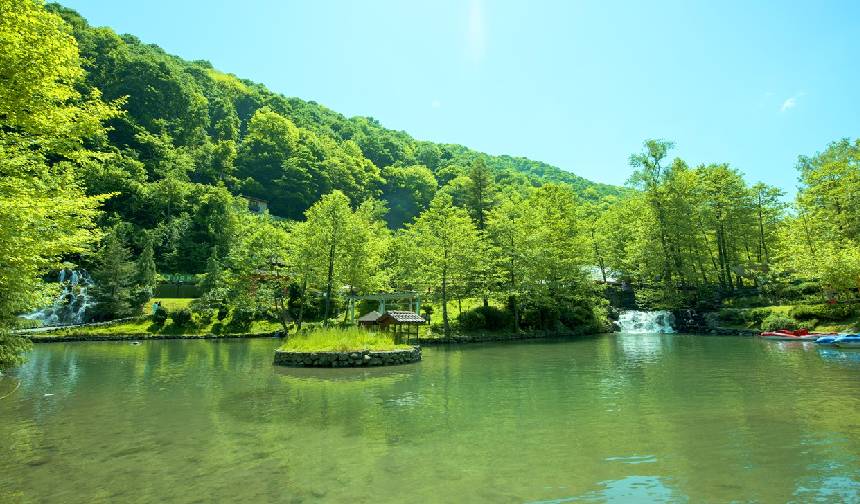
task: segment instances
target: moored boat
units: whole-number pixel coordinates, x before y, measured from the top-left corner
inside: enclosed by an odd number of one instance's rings
[[[781,329],[783,330],[761,332],[760,337],[768,340],[783,341],[812,341],[816,342],[823,337],[835,336],[835,333],[811,333],[806,329],[793,330]]]
[[[860,335],[847,335],[841,336],[835,339],[834,342],[835,345],[840,348],[860,348]]]
[[[830,335],[818,337],[815,341],[816,344],[826,346],[835,346],[835,340],[839,338],[839,335]]]

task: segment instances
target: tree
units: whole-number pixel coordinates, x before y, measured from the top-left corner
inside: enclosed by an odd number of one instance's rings
[[[380,288],[386,284],[384,275],[380,275],[380,266],[388,234],[383,222],[384,207],[377,201],[367,200],[355,210],[351,209],[349,199],[341,191],[335,191],[323,197],[306,212],[306,222],[299,224],[292,230],[298,240],[291,240],[296,262],[294,266],[302,280],[301,297],[304,298],[308,283],[319,285],[324,292],[325,300],[324,319],[326,323],[332,315],[332,303],[336,287],[347,285],[352,292]]]
[[[404,261],[414,266],[412,270],[417,277],[414,283],[419,283],[438,290],[441,296],[442,308],[443,330],[446,337],[450,336],[450,324],[447,307],[447,303],[451,286],[465,281],[476,264],[485,263],[485,252],[477,228],[465,210],[454,206],[449,195],[443,193],[436,196],[427,210],[418,217],[415,222],[407,226],[399,241],[399,253]]]
[[[225,281],[229,287],[228,297],[235,308],[256,312],[261,310],[271,310],[281,325],[284,335],[288,335],[290,317],[288,309],[289,287],[292,280],[289,272],[288,235],[284,226],[266,216],[255,215],[246,212],[239,215],[232,246],[227,261],[229,265],[229,273],[224,280],[221,273],[216,272],[218,265],[217,255],[210,256],[211,277],[207,273],[207,281],[211,283],[216,293],[220,282]]]
[[[498,267],[501,269],[509,304],[513,313],[514,330],[518,332],[520,328],[520,297],[523,293],[523,285],[526,268],[524,261],[526,254],[524,249],[529,243],[529,223],[526,219],[526,202],[517,194],[505,199],[489,213],[487,223],[487,232],[494,245],[498,260]]]
[[[391,228],[396,229],[401,227],[406,223],[410,221],[427,208],[437,189],[437,182],[433,174],[427,167],[420,165],[414,165],[405,167],[393,166],[385,168],[382,172],[386,182],[383,186],[382,194],[388,204],[389,210],[386,216],[386,220]]]
[[[800,156],[797,166],[802,184],[796,200],[796,215],[786,221],[779,235],[778,269],[801,278],[818,280],[829,294],[843,295],[860,286],[860,196],[860,140],[851,141],[844,139],[830,144],[824,151],[812,157]]]
[[[135,292],[137,271],[134,263],[131,259],[131,254],[124,244],[118,233],[114,230],[106,235],[100,248],[96,253],[94,267],[91,272],[94,285],[92,289],[94,298],[96,302],[94,309],[98,316],[106,319],[129,316],[135,313],[142,305],[136,305]]]
[[[671,142],[662,140],[647,140],[644,144],[645,149],[642,153],[630,155],[630,166],[636,169],[629,179],[629,184],[644,191],[647,200],[653,209],[656,217],[663,261],[663,280],[671,285],[673,271],[672,267],[670,250],[667,236],[669,231],[663,202],[664,198],[663,183],[666,177],[666,172],[661,163],[670,149],[675,145]]]
[[[100,236],[94,227],[98,207],[108,196],[86,196],[74,172],[83,162],[100,162],[105,158],[84,147],[105,138],[102,121],[116,114],[114,106],[101,103],[98,91],[88,89],[85,95],[81,93],[83,76],[77,46],[67,27],[58,16],[46,12],[41,3],[30,0],[0,0],[0,88],[0,262],[3,266],[0,270],[0,368],[20,362],[28,345],[24,339],[8,334],[8,329],[18,314],[36,308],[49,298],[53,289],[42,282],[42,276],[54,268],[59,268],[62,256],[84,252]]]
[[[316,250],[322,263],[323,277],[324,275],[325,302],[324,321],[328,321],[331,314],[331,303],[337,271],[342,259],[343,248],[349,233],[352,229],[352,214],[349,199],[342,193],[337,191],[323,197],[307,211],[306,216],[309,228],[311,232],[309,246]]]
[[[478,230],[483,231],[485,227],[486,214],[490,209],[493,203],[495,190],[492,172],[491,172],[482,158],[477,158],[473,163],[468,174],[470,181],[468,196],[468,207],[473,218],[476,222]]]

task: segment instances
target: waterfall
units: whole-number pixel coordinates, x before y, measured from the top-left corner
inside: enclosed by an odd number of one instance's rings
[[[81,324],[86,322],[86,310],[94,304],[91,300],[87,290],[94,284],[86,270],[74,270],[64,269],[59,272],[58,281],[61,287],[61,291],[50,306],[21,316],[24,318],[41,322],[43,326],[48,326]]]
[[[675,331],[672,326],[675,321],[673,314],[668,311],[655,311],[649,312],[643,311],[629,310],[621,313],[618,322],[620,332],[627,333],[674,333]]]

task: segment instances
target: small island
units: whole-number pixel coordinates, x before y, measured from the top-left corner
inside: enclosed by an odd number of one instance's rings
[[[275,351],[274,364],[291,367],[361,367],[397,365],[417,362],[421,360],[421,350],[419,346],[400,343],[393,333],[377,332],[356,328],[341,329],[335,328],[322,328],[296,335],[290,338]]]

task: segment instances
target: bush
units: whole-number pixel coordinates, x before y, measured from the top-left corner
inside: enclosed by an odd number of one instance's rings
[[[202,298],[190,302],[189,308],[192,312],[195,320],[198,324],[207,325],[211,323],[216,315],[216,310],[211,303],[207,302]]]
[[[597,321],[593,310],[584,306],[578,305],[562,311],[560,314],[560,320],[567,328],[572,329],[587,327],[596,327]]]
[[[248,328],[256,316],[256,310],[252,307],[240,306],[235,308],[234,308],[230,325],[239,328]]]
[[[159,305],[155,311],[152,316],[153,323],[154,323],[158,326],[163,326],[166,322],[169,316],[169,311],[164,307]]]
[[[172,313],[170,318],[175,326],[180,327],[185,327],[191,325],[193,318],[193,314],[191,310],[187,308],[183,308]]]
[[[773,313],[763,320],[760,328],[764,331],[773,331],[783,329],[794,330],[799,328],[799,324],[797,320],[789,316]]]
[[[851,317],[857,314],[858,309],[856,305],[842,303],[840,304],[799,305],[792,308],[790,312],[791,316],[799,320],[807,320],[816,319],[830,321],[840,321]]]
[[[460,327],[465,330],[498,330],[510,328],[512,324],[512,318],[509,312],[500,309],[492,306],[486,307],[482,306],[460,313],[457,320]]]
[[[812,305],[799,305],[791,308],[789,314],[795,319],[803,321],[818,317],[819,312],[818,308]]]
[[[745,315],[746,310],[743,310],[735,308],[724,308],[720,309],[718,314],[720,322],[734,325],[738,325],[743,323],[747,321]]]
[[[773,313],[771,309],[767,308],[753,308],[745,311],[743,315],[745,322],[756,325],[760,325],[763,321]]]

